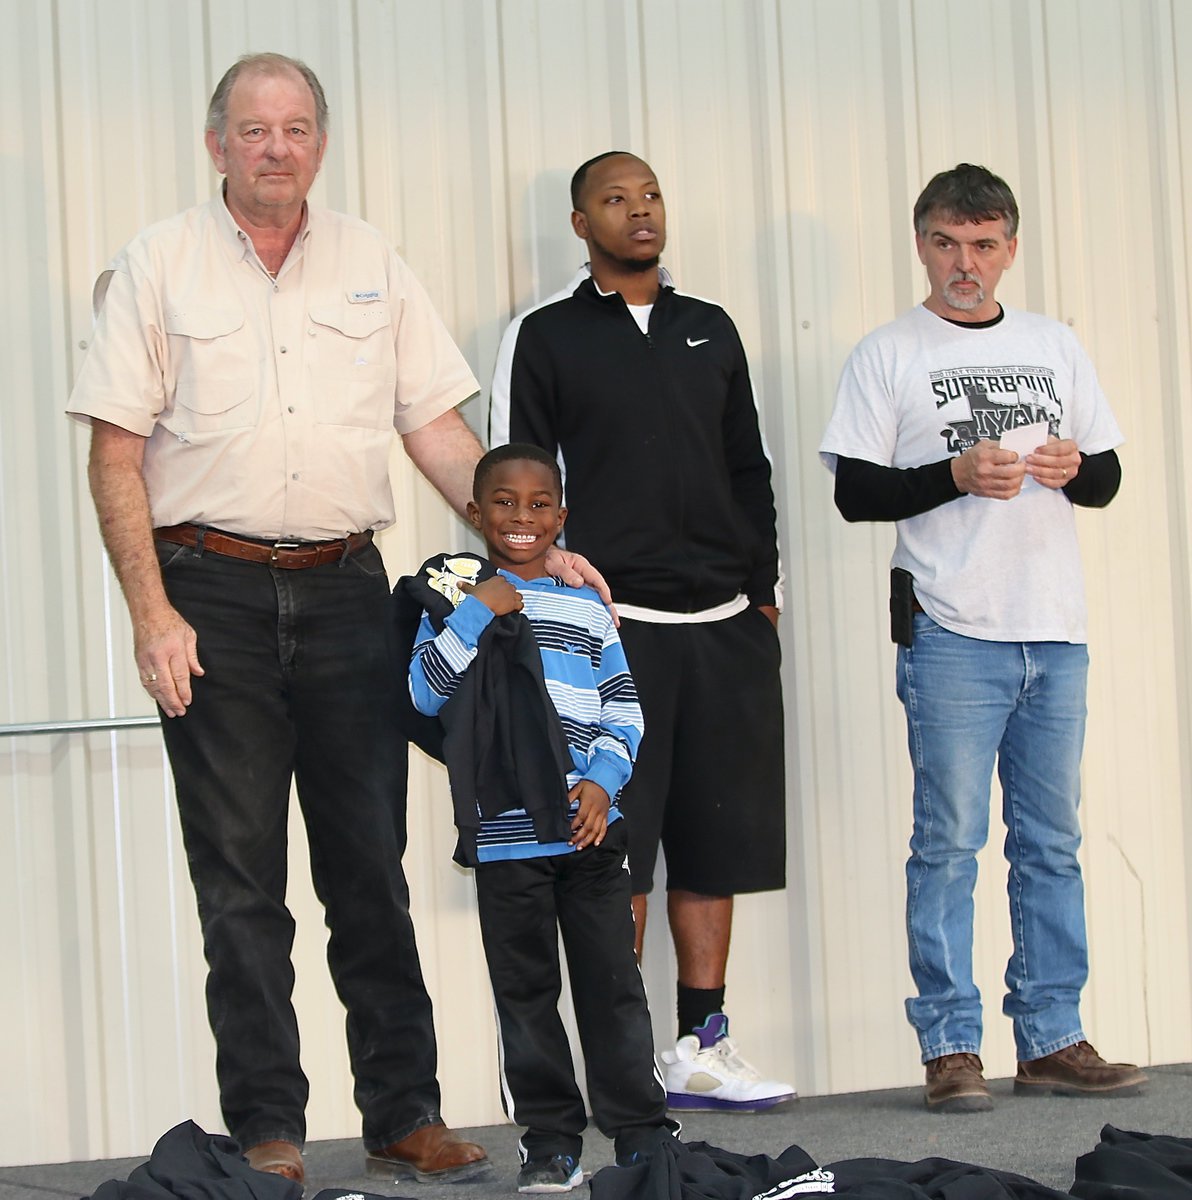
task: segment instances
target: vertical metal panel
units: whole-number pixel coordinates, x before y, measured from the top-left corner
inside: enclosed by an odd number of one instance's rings
[[[1192,88],[1180,85],[1176,65],[1192,48],[1192,12],[1187,5],[1153,6],[1150,27],[1156,65],[1148,135],[1164,149],[1155,155],[1157,178],[1148,215],[1159,284],[1155,298],[1161,338],[1159,363],[1161,414],[1153,424],[1164,431],[1160,438],[1170,535],[1164,556],[1171,565],[1174,620],[1170,650],[1176,677],[1176,690],[1170,701],[1177,714],[1177,793],[1182,802],[1183,826],[1182,859],[1185,869],[1192,858],[1192,803],[1190,799],[1189,768],[1192,763],[1192,678],[1189,671],[1189,640],[1192,635],[1192,535],[1192,475],[1184,467],[1192,450],[1192,428],[1187,419],[1186,397],[1192,373],[1189,249],[1189,204],[1192,200]],[[1184,890],[1186,922],[1192,928],[1192,884]],[[1172,835],[1168,852],[1180,855],[1180,840]]]
[[[504,234],[509,256],[509,292],[502,316],[502,329],[511,317],[563,286],[584,259],[584,248],[569,226],[569,181],[574,169],[584,160],[614,148],[643,153],[642,51],[635,4],[591,5],[578,0],[507,0],[499,6],[503,88],[504,168],[508,224]]]
[[[812,1060],[801,1067],[800,1081],[806,1090],[848,1090],[862,1076],[879,1087],[897,1080],[913,1050],[898,1015],[906,988],[898,913],[906,787],[900,716],[892,707],[891,653],[884,628],[884,568],[893,541],[890,528],[845,527],[831,503],[831,480],[814,456],[844,358],[856,338],[906,305],[891,247],[905,247],[905,221],[893,213],[888,181],[905,178],[906,129],[904,84],[905,25],[879,3],[780,5],[785,131],[784,151],[792,251],[786,272],[792,290],[793,324],[778,352],[792,355],[797,366],[783,459],[792,545],[802,556],[792,561],[794,678],[788,694],[800,717],[796,764],[802,786],[791,801],[808,837],[804,854],[818,885],[802,897],[815,920],[793,909],[792,919],[816,925],[820,945],[813,989]],[[889,897],[878,906],[866,901],[875,894]]]
[[[1188,317],[1192,94],[1174,67],[1192,51],[1192,15],[1176,0],[613,0],[596,6],[576,0],[205,0],[57,0],[40,6],[2,0],[0,212],[11,235],[0,246],[10,298],[0,333],[9,399],[0,409],[0,722],[149,712],[132,663],[127,614],[98,542],[84,477],[87,435],[59,415],[90,332],[90,285],[109,256],[138,228],[208,196],[216,183],[199,136],[215,79],[240,52],[273,48],[305,58],[321,75],[332,109],[331,146],[313,197],[379,225],[417,271],[485,386],[506,320],[564,283],[584,254],[568,225],[568,178],[580,160],[615,146],[640,152],[656,167],[669,203],[669,264],[684,289],[722,301],[742,330],[774,460],[789,595],[784,623],[791,863],[788,893],[739,901],[728,1007],[749,1056],[813,1093],[912,1083],[920,1074],[901,1002],[909,990],[901,915],[910,779],[884,621],[889,528],[843,524],[815,451],[845,355],[863,333],[919,300],[926,289],[910,235],[910,205],[928,175],[961,160],[986,162],[1016,186],[1023,209],[1022,247],[1003,298],[1070,322],[1090,350],[1127,436],[1123,495],[1104,513],[1081,513],[1093,642],[1083,848],[1093,964],[1085,1022],[1109,1054],[1159,1062],[1191,1058],[1188,859],[1192,584]],[[0,741],[0,894],[7,917],[0,953],[12,977],[0,1006],[0,1163],[141,1153],[175,1119],[219,1127],[199,936],[164,756],[152,729]],[[444,772],[416,755],[411,770],[408,867],[425,973],[436,1004],[445,1115],[458,1124],[500,1121],[490,1004],[468,875],[449,864],[453,838]],[[297,989],[313,1138],[356,1133],[340,1008],[326,976],[324,931],[296,810],[292,822]],[[1011,1072],[1014,1051],[997,1003],[1009,940],[997,832],[982,860],[975,945],[989,1015],[985,1057],[993,1074]],[[468,533],[394,449],[399,522],[381,541],[393,577]],[[645,971],[660,1045],[670,1040],[673,966],[661,903],[653,904]]]
[[[1187,887],[1182,844],[1168,834],[1181,823],[1185,802],[1178,748],[1177,665],[1170,650],[1176,625],[1188,619],[1174,610],[1167,504],[1157,503],[1146,454],[1175,397],[1164,398],[1162,387],[1163,340],[1187,334],[1159,328],[1154,298],[1170,265],[1167,234],[1147,235],[1161,165],[1173,148],[1156,123],[1151,79],[1161,42],[1152,29],[1164,6],[1047,6],[1045,10],[1054,205],[1045,234],[1056,248],[1057,282],[1046,311],[1070,324],[1090,349],[1128,440],[1124,457],[1131,474],[1119,500],[1103,514],[1080,514],[1090,597],[1093,667],[1088,748],[1085,760],[1085,861],[1093,971],[1084,1010],[1093,1036],[1116,1041],[1113,1053],[1146,1059],[1186,1025],[1190,1003],[1186,975],[1166,997],[1150,996],[1154,959],[1172,939],[1187,941],[1186,905],[1165,914],[1162,896]],[[1147,618],[1127,643],[1119,633],[1142,610]]]

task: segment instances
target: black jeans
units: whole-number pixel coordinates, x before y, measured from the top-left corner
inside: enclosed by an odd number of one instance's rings
[[[482,863],[476,867],[479,916],[499,1027],[503,1081],[502,1099],[510,1120],[527,1128],[520,1141],[526,1161],[567,1153],[579,1159],[586,1119],[583,1101],[575,1080],[570,1046],[557,1008],[562,990],[558,944],[562,933],[593,1115],[600,1130],[614,1141],[618,1161],[627,1161],[635,1151],[649,1151],[679,1128],[667,1115],[665,1093],[654,1064],[652,1027],[642,980],[635,957],[630,881],[626,861],[626,820],[613,822],[602,844],[572,854]]]
[[[245,1148],[269,1139],[304,1142],[308,1082],[299,1065],[299,1034],[291,1002],[293,919],[285,905],[288,802],[294,779],[310,845],[312,879],[330,930],[328,965],[347,1014],[348,1046],[366,1147],[377,1149],[440,1117],[432,1011],[421,975],[401,860],[405,845],[407,745],[397,725],[395,689],[406,684],[394,663],[389,589],[379,551],[371,545],[344,561],[304,570],[283,570],[160,542],[157,550],[169,599],[195,629],[204,676],[193,678],[193,702],[184,717],[162,720],[209,968],[206,1004],[216,1043],[221,1106],[229,1131]]]

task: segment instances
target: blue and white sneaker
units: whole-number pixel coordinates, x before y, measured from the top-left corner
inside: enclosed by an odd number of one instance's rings
[[[569,1155],[558,1154],[551,1157],[527,1161],[520,1169],[517,1178],[517,1189],[519,1193],[528,1194],[566,1192],[580,1185],[584,1175],[582,1168],[576,1159]]]
[[[681,1037],[673,1050],[661,1051],[668,1105],[672,1110],[760,1112],[786,1105],[797,1099],[797,1093],[792,1084],[762,1078],[761,1074],[739,1055],[736,1044],[728,1033],[728,1018],[722,1013],[711,1014],[692,1034]]]

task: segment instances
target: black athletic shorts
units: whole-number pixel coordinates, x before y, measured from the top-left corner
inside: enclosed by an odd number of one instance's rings
[[[718,897],[785,887],[785,796],[780,653],[777,632],[763,612],[752,607],[728,619],[705,623],[663,624],[623,619],[620,633],[645,717],[645,732],[632,777],[619,802],[628,824],[630,868],[634,895],[651,891],[659,843],[666,860],[667,888]]]

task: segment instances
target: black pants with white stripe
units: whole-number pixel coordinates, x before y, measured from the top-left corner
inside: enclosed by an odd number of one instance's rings
[[[527,1161],[567,1153],[579,1159],[586,1122],[584,1104],[574,1076],[570,1046],[557,1008],[562,988],[558,944],[562,932],[594,1121],[603,1134],[613,1139],[619,1159],[651,1146],[678,1126],[667,1117],[665,1092],[654,1062],[652,1030],[644,987],[635,957],[630,881],[626,865],[626,821],[613,822],[602,844],[572,854],[479,864],[476,874],[481,932],[494,994],[500,1040],[503,1105],[512,1122],[527,1127],[521,1141]]]

